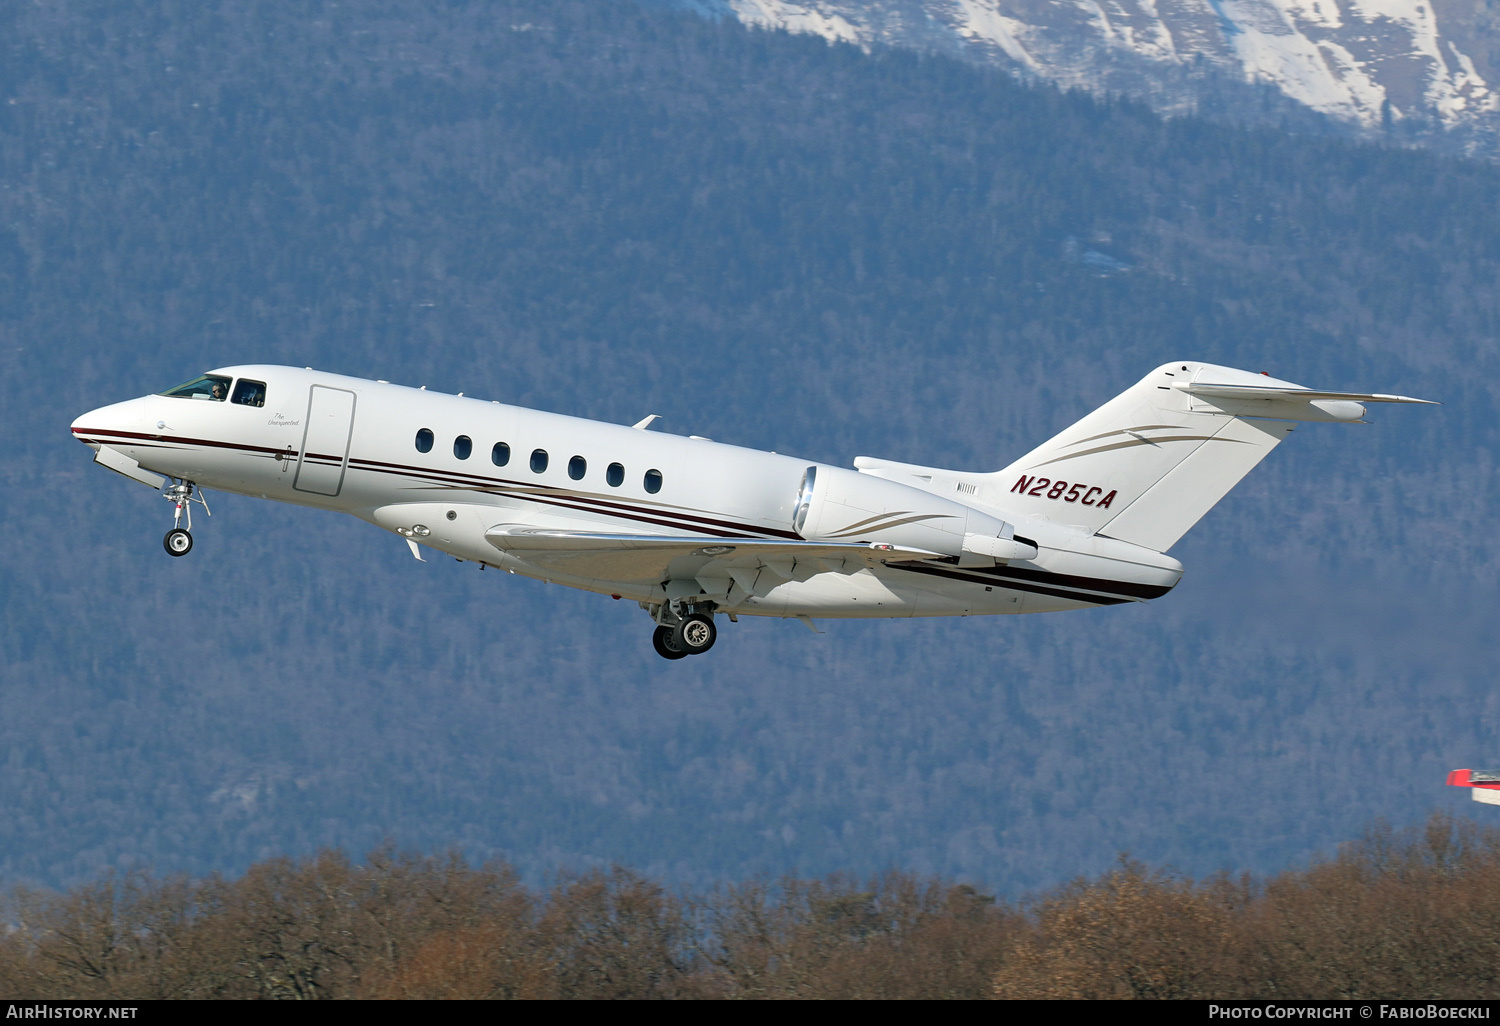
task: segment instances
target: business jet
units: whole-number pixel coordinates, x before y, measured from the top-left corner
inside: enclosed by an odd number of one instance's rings
[[[179,558],[193,549],[192,511],[206,488],[348,513],[401,537],[419,560],[428,548],[491,568],[640,603],[654,623],[653,648],[668,660],[706,652],[717,639],[717,615],[796,618],[818,631],[815,619],[994,615],[1066,610],[1149,600],[1172,591],[1184,567],[1166,551],[1300,422],[1358,422],[1369,403],[1426,403],[1403,396],[1314,390],[1259,374],[1192,361],[1162,365],[1125,392],[1002,470],[977,474],[858,456],[850,469],[650,429],[655,415],[627,427],[312,370],[259,364],[215,369],[175,388],[86,412],[71,427],[102,466],[160,491],[174,506],[164,549]]]

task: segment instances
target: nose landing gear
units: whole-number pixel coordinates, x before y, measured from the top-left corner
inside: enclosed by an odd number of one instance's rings
[[[164,537],[163,546],[170,555],[177,557],[185,555],[192,549],[193,541],[190,531],[192,526],[191,504],[195,501],[202,505],[206,515],[212,516],[202,492],[194,495],[194,482],[173,478],[173,484],[163,491],[163,496],[174,503],[173,527]]]

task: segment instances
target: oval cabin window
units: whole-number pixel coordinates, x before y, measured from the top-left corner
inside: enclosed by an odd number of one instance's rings
[[[530,466],[533,472],[540,474],[546,471],[548,464],[548,455],[546,451],[541,449],[535,449],[531,455]]]
[[[498,467],[503,467],[507,465],[511,454],[509,444],[502,442],[497,442],[492,448],[491,458],[494,465]]]
[[[415,441],[416,448],[419,452],[426,453],[432,450],[434,443],[434,434],[430,429],[424,428],[416,432]]]
[[[454,455],[461,460],[465,460],[469,458],[472,452],[472,441],[470,437],[465,435],[460,435],[455,440],[453,446]]]
[[[662,474],[659,470],[651,469],[646,472],[644,476],[644,485],[646,492],[654,494],[659,492],[662,486],[663,480]]]
[[[581,456],[576,455],[570,459],[568,469],[569,477],[574,480],[581,480],[584,476],[586,472],[586,460]]]
[[[620,487],[623,483],[625,470],[621,463],[611,463],[608,467],[606,473],[606,481],[612,487]]]

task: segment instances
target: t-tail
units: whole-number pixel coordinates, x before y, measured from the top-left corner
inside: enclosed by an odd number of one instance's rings
[[[1175,362],[1156,369],[1137,384],[998,473],[986,475],[975,496],[987,504],[1021,516],[1041,515],[1058,524],[1076,525],[1094,533],[1165,553],[1300,422],[1360,422],[1368,402],[1428,403],[1403,396],[1313,390],[1261,374],[1203,363]]]

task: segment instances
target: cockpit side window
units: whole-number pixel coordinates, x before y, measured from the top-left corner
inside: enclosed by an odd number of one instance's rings
[[[231,399],[231,403],[263,408],[265,402],[266,390],[266,383],[244,379],[240,379],[235,386]]]
[[[159,394],[164,396],[189,398],[222,402],[227,399],[231,380],[229,377],[209,374],[201,376],[183,384]]]

